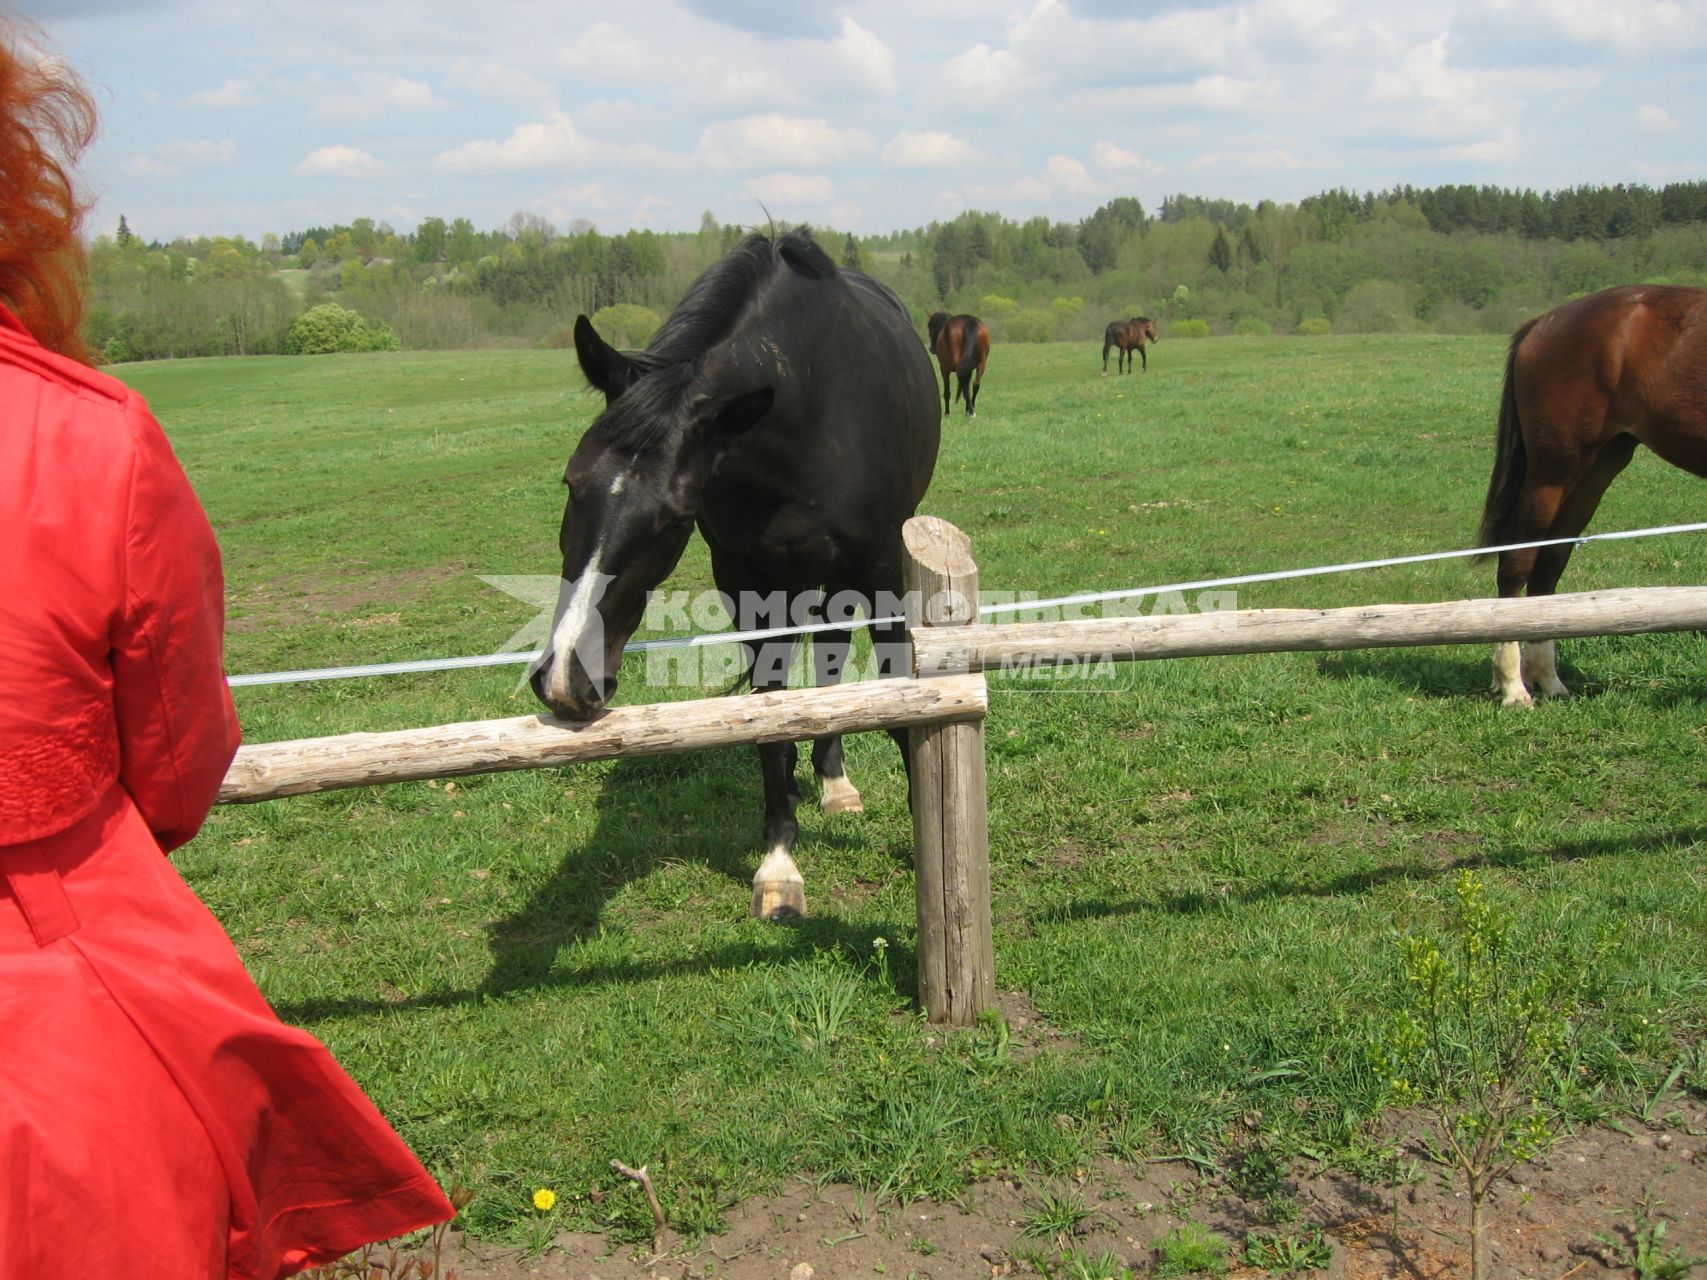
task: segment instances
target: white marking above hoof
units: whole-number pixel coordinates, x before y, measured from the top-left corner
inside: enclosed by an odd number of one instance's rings
[[[862,797],[845,774],[837,777],[819,777],[820,788],[819,805],[821,812],[827,815],[844,812],[863,813]]]
[[[767,854],[754,877],[751,913],[755,918],[777,920],[805,917],[807,912],[803,878],[788,851],[780,846]]]
[[[1571,693],[1558,676],[1556,661],[1556,641],[1548,640],[1537,642],[1528,642],[1523,645],[1523,665],[1525,676],[1538,694],[1554,699],[1569,700]]]
[[[1532,699],[1523,681],[1522,672],[1521,650],[1518,642],[1503,642],[1495,645],[1493,663],[1493,690],[1501,696],[1502,706],[1532,706]]]

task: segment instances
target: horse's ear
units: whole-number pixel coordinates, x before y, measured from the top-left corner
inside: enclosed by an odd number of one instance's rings
[[[639,369],[619,351],[604,341],[596,332],[587,316],[583,314],[578,317],[574,327],[574,340],[581,368],[590,385],[607,395],[607,403],[614,400],[639,378]]]
[[[834,263],[817,243],[804,234],[790,234],[782,239],[778,247],[778,251],[783,260],[793,271],[810,279],[826,279],[837,274],[837,269]]]
[[[775,400],[775,390],[766,387],[752,392],[703,398],[696,406],[696,416],[707,444],[715,453],[720,452],[733,438],[755,426],[768,414]]]

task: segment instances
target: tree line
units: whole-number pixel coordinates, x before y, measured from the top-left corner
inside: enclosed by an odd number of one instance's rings
[[[1332,189],[1285,206],[1170,195],[1152,215],[1135,196],[1115,197],[1075,223],[970,210],[953,219],[870,237],[818,227],[819,241],[843,264],[862,268],[894,287],[919,320],[938,307],[981,314],[1001,341],[1090,340],[1113,317],[1148,313],[1172,333],[1503,332],[1560,300],[1615,283],[1667,281],[1707,285],[1707,181],[1652,187],[1624,185],[1536,193],[1483,186],[1404,187],[1375,194]],[[627,342],[638,346],[697,276],[746,232],[707,213],[694,232],[603,234],[583,219],[561,229],[534,214],[517,213],[501,227],[481,231],[467,219],[426,218],[407,234],[370,218],[276,235],[147,241],[124,222],[91,245],[87,338],[111,360],[281,352],[294,321],[310,308],[335,303],[391,330],[411,349],[566,343],[576,314],[605,314]]]

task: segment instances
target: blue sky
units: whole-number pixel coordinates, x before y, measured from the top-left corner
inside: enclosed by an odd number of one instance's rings
[[[23,11],[98,90],[104,128],[85,165],[100,231],[124,216],[140,235],[265,234],[370,216],[407,232],[424,216],[468,217],[485,230],[525,211],[565,228],[582,219],[605,231],[694,229],[707,209],[723,222],[760,223],[765,215],[871,233],[920,226],[971,208],[1076,221],[1115,195],[1136,195],[1152,211],[1168,193],[1289,202],[1324,189],[1470,183],[1533,188],[1707,179],[1707,0],[1258,0],[1230,5],[1207,0],[793,0],[628,0],[617,2],[326,0],[22,0]]]

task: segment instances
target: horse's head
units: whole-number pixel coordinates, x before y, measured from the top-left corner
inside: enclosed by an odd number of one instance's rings
[[[1144,341],[1151,344],[1160,342],[1155,320],[1148,317],[1136,317],[1133,322],[1136,327],[1138,336]]]
[[[589,382],[606,395],[607,407],[586,432],[568,462],[564,478],[569,493],[561,526],[562,582],[547,648],[529,673],[535,694],[555,716],[578,721],[592,717],[614,694],[623,647],[641,621],[648,595],[675,567],[692,532],[704,485],[728,440],[765,417],[775,395],[769,388],[743,394],[712,394],[702,388],[692,363],[653,366],[606,345],[582,315],[574,327],[578,357]]]

